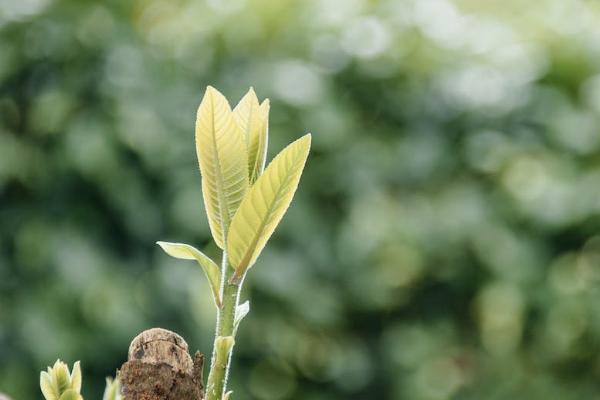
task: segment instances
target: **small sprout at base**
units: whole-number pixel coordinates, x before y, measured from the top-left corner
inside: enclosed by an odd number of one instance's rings
[[[103,397],[103,400],[122,400],[122,396],[120,394],[120,385],[118,379],[114,379],[110,377],[106,377],[106,385]]]
[[[249,301],[245,301],[245,302],[237,306],[236,308],[234,320],[234,337],[236,333],[239,325],[242,319],[249,313],[250,307]]]
[[[79,393],[72,389],[69,389],[63,393],[60,397],[59,400],[82,400],[82,396]]]
[[[233,392],[234,391],[229,391],[224,395],[223,400],[230,400],[231,395]]]
[[[82,379],[81,374],[80,361],[74,363],[71,374],[67,365],[58,359],[52,367],[48,367],[47,371],[42,371],[40,375],[40,388],[46,400],[83,400],[80,394]]]

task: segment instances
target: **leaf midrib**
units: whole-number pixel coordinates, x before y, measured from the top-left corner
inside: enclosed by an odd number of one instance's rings
[[[215,175],[217,179],[217,194],[219,198],[219,205],[218,203],[221,228],[221,239],[225,248],[226,242],[226,232],[229,221],[229,211],[225,202],[224,187],[222,176],[219,172],[221,170],[221,166],[217,146],[217,141],[215,125],[215,107],[214,94],[211,92],[211,102],[210,100],[212,118],[211,119],[211,123],[212,127],[211,131],[213,140],[212,142],[213,148],[213,152],[215,159]],[[223,208],[227,208],[225,213]]]
[[[237,268],[246,268],[249,263],[251,259],[258,241],[262,235],[270,216],[277,201],[283,189],[288,186],[284,182],[288,181],[292,175],[296,172],[295,168],[290,168],[284,179],[281,182],[272,201],[269,206],[264,218],[262,220],[256,234],[252,240],[251,245],[249,246]],[[297,159],[293,166],[296,167]]]

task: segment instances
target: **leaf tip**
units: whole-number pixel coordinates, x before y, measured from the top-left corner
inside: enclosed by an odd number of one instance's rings
[[[210,98],[212,102],[216,98],[220,98],[224,99],[227,104],[229,104],[222,93],[214,87],[210,85],[208,85],[205,91],[204,98]]]
[[[267,98],[259,105],[259,109],[262,111],[263,115],[264,118],[268,118],[268,114],[270,110],[270,100]]]
[[[310,150],[311,145],[312,141],[312,134],[310,133],[308,133],[301,137],[302,138],[297,139],[297,142],[299,142],[306,146],[306,151]]]

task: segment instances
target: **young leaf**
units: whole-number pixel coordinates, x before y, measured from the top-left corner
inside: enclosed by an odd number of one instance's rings
[[[268,122],[270,107],[270,102],[267,98],[259,107],[259,114],[263,117],[264,125],[258,135],[254,136],[250,141],[248,150],[249,156],[252,155],[252,163],[248,165],[251,169],[250,174],[250,182],[253,184],[264,171],[266,161],[268,144],[268,137],[269,127]]]
[[[81,391],[82,379],[80,363],[80,361],[76,361],[73,366],[73,368],[70,377],[70,387],[79,393]]]
[[[244,136],[234,119],[229,105],[224,96],[215,89],[209,86],[206,91],[198,110],[196,124],[196,147],[202,178],[202,191],[210,227],[214,240],[221,249],[225,248],[226,237],[229,224],[239,205],[248,186],[248,174],[246,145]]]
[[[60,396],[59,400],[83,400],[82,396],[76,391],[72,389],[68,389]]]
[[[192,246],[181,243],[173,243],[158,241],[157,244],[169,255],[175,258],[190,260],[196,260],[203,270],[209,282],[213,295],[214,301],[218,308],[221,304],[220,297],[220,270],[216,263],[202,252]]]
[[[40,388],[46,400],[81,400],[82,398],[79,393],[81,386],[81,371],[79,361],[75,362],[72,373],[69,373],[69,369],[67,365],[58,359],[52,367],[48,367],[46,371],[42,371],[40,375]]]
[[[253,88],[250,88],[248,92],[240,101],[233,111],[236,122],[245,135],[247,145],[248,153],[249,183],[253,183],[263,171],[266,158],[267,145],[268,139],[268,125],[269,103],[268,98],[260,105]]]
[[[249,313],[250,307],[249,301],[245,301],[244,303],[240,304],[236,307],[234,318],[234,335],[237,330],[240,323],[243,318]]]
[[[251,130],[259,128],[260,120],[258,117],[257,112],[260,105],[254,89],[251,86],[248,91],[237,104],[233,110],[233,115],[238,126],[243,133],[248,146]]]
[[[44,397],[47,400],[58,400],[59,394],[58,388],[56,386],[50,374],[43,370],[40,374],[40,387]]]
[[[53,377],[57,387],[59,393],[63,393],[66,390],[70,388],[70,383],[71,383],[69,370],[67,365],[57,359],[53,367]]]
[[[247,193],[233,219],[229,231],[227,243],[227,249],[230,262],[236,271],[231,280],[233,282],[239,281],[243,275],[254,263],[290,204],[299,182],[300,177],[310,149],[311,136],[308,134],[289,145],[277,155]]]
[[[113,379],[107,376],[106,380],[106,384],[105,389],[102,400],[120,400],[123,398],[120,394],[120,385],[118,379]]]

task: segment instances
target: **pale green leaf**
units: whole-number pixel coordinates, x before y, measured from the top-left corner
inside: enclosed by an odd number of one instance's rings
[[[260,106],[259,101],[253,88],[251,87],[238,103],[233,110],[233,115],[238,126],[243,133],[247,144],[249,143],[250,133],[253,129],[259,128],[257,122],[259,121],[258,116],[258,109]]]
[[[215,262],[199,250],[192,246],[181,243],[174,243],[158,241],[157,244],[169,255],[176,258],[190,260],[196,260],[203,270],[209,282],[217,308],[220,307],[220,270]]]
[[[69,372],[69,368],[64,362],[57,360],[52,367],[48,367],[47,371],[42,371],[40,375],[40,388],[46,400],[57,400],[62,399],[64,394],[72,391],[78,394],[81,388],[81,372],[80,363],[78,360],[73,366],[72,374]],[[70,397],[65,398],[70,399]]]
[[[233,111],[237,124],[244,133],[246,140],[248,151],[249,182],[253,183],[263,171],[266,157],[268,138],[268,128],[269,100],[265,100],[261,105],[252,87],[248,92],[240,101]]]
[[[249,301],[245,301],[244,303],[240,304],[236,307],[234,319],[234,334],[235,334],[242,319],[248,314],[250,310],[250,306]]]
[[[206,91],[198,110],[196,122],[196,147],[202,178],[202,191],[210,227],[214,240],[221,249],[225,248],[226,237],[230,221],[237,209],[244,195],[249,183],[248,178],[248,163],[245,138],[234,119],[233,114],[225,97],[215,89],[209,86]]]
[[[45,399],[48,400],[58,400],[59,394],[58,389],[54,383],[49,373],[43,370],[40,374],[40,387]]]
[[[228,392],[224,394],[223,399],[224,400],[231,400],[231,394],[234,392],[232,391],[228,391]]]
[[[118,379],[106,378],[106,383],[105,390],[103,396],[103,400],[121,400],[121,396],[119,392],[119,381]]]
[[[58,393],[62,393],[70,388],[70,374],[67,366],[64,362],[57,361],[53,367],[52,378],[55,384],[58,389]]]
[[[81,368],[80,365],[80,361],[78,361],[74,363],[70,378],[70,387],[78,392],[82,391],[81,390],[82,380]]]
[[[247,193],[233,219],[229,230],[227,246],[229,261],[236,271],[231,281],[238,281],[243,275],[254,263],[289,206],[295,192],[310,149],[311,136],[308,134],[289,145],[277,155]]]
[[[81,395],[76,391],[72,389],[67,389],[59,398],[59,400],[83,400]]]

